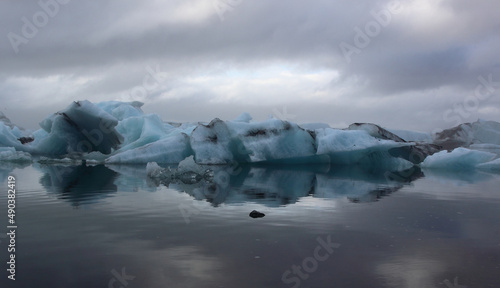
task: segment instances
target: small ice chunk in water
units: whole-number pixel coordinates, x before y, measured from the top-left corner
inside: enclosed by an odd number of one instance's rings
[[[159,177],[164,169],[165,168],[160,167],[156,162],[148,162],[146,166],[146,172],[149,177],[155,178]]]
[[[194,161],[194,157],[191,155],[180,162],[177,169],[177,173],[194,172],[201,175],[205,172],[205,169]]]

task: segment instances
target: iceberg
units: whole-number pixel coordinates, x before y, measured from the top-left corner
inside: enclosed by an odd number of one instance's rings
[[[0,111],[0,122],[3,123],[3,124],[11,129],[14,129],[16,127],[11,121],[4,113]]]
[[[193,156],[189,156],[183,160],[179,163],[176,171],[180,174],[187,173],[191,172],[199,174],[202,174],[206,172],[206,170],[203,166],[196,163]]]
[[[76,101],[64,110],[54,114],[42,121],[40,125],[46,134],[39,133],[42,139],[36,142],[36,146],[34,150],[37,154],[54,155],[61,155],[74,153],[78,154],[98,151],[104,154],[108,154],[122,143],[124,137],[114,128],[118,125],[118,120],[89,101]]]
[[[444,151],[438,152],[433,155],[428,157],[421,163],[421,167],[426,168],[437,168],[441,169],[454,170],[470,169],[475,168],[480,164],[486,163],[490,161],[498,155],[488,152],[473,150],[461,147],[459,147],[450,152]]]
[[[409,147],[413,144],[404,142],[396,142],[392,140],[387,140],[374,137],[364,130],[340,130],[328,128],[326,129],[316,130],[317,146],[317,155],[328,155],[331,163],[338,165],[364,165],[370,167],[374,166],[383,168],[394,167],[404,170],[414,165],[406,159],[391,156],[390,151],[405,147]]]
[[[122,135],[116,131],[114,127],[118,124],[118,120],[89,101],[76,101],[65,109],[50,116],[40,122],[41,129],[36,131],[31,135],[26,135],[17,127],[12,128],[6,125],[4,121],[0,123],[0,146],[5,147],[13,147],[18,151],[22,151],[30,153],[34,155],[41,155],[59,158],[63,155],[70,155],[85,154],[94,151],[98,151],[105,154],[109,154],[112,150],[117,148],[122,143]]]
[[[387,130],[396,135],[397,135],[406,141],[416,142],[425,143],[433,143],[433,137],[431,133],[427,133],[414,131],[402,130],[394,130],[390,129],[392,130]]]
[[[155,162],[148,162],[146,166],[146,173],[148,177],[155,178],[163,178],[163,174],[168,174],[164,172],[168,172],[169,175],[171,172],[169,168],[166,170],[160,166]]]
[[[477,167],[478,168],[482,170],[499,171],[500,171],[500,158],[498,158],[494,160],[489,162],[483,163],[478,164]]]
[[[258,123],[234,122],[225,122],[219,119],[215,119],[207,125],[199,125],[193,131],[191,137],[191,146],[194,152],[196,162],[203,164],[227,164],[235,162],[241,163],[252,162],[276,162],[280,160],[287,160],[298,159],[316,155],[315,140],[311,134],[297,125],[289,122],[276,119],[271,119]]]
[[[117,152],[121,152],[137,148],[159,140],[165,135],[168,130],[166,128],[158,115],[153,114],[151,115],[136,116],[123,119],[117,126],[117,131],[122,135],[124,139],[120,147]]]
[[[40,122],[40,129],[30,132],[16,126],[4,114],[0,114],[0,161],[38,161],[44,163],[57,163],[118,164],[145,164],[151,162],[163,164],[179,164],[186,158],[199,165],[228,165],[250,163],[258,165],[281,164],[324,164],[336,166],[361,166],[370,171],[383,170],[402,171],[420,164],[424,168],[445,169],[460,169],[496,167],[496,161],[486,165],[500,154],[500,123],[482,120],[472,123],[466,123],[433,135],[424,133],[400,130],[389,130],[372,123],[355,123],[344,129],[335,129],[324,123],[312,123],[300,125],[292,122],[275,119],[255,122],[248,113],[243,113],[235,119],[227,121],[216,118],[208,123],[183,123],[165,122],[158,115],[144,113],[141,108],[144,103],[111,101],[95,103],[86,100],[72,102],[68,107],[49,116]]]
[[[17,151],[12,147],[0,147],[0,161],[9,162],[32,162],[32,158],[30,154],[26,152],[21,151]]]
[[[111,156],[104,161],[107,163],[115,163],[138,164],[150,162],[167,163],[178,163],[187,157],[193,154],[189,141],[189,137],[183,133],[175,133],[164,138],[142,146],[128,150],[124,150],[120,149],[117,154]]]
[[[32,142],[30,141],[22,141],[19,139],[25,139],[27,135],[19,128],[13,125],[8,118],[7,118],[1,113],[0,117],[4,117],[6,119],[0,119],[0,147],[10,147],[14,148],[19,151],[31,152],[26,148],[22,142]]]
[[[367,132],[369,135],[375,138],[388,140],[392,140],[396,142],[406,142],[406,141],[397,135],[375,124],[369,123],[354,123],[350,125],[349,124],[348,130],[359,130]]]
[[[465,123],[453,128],[445,130],[435,135],[435,143],[442,146],[446,149],[450,150],[459,147],[468,147],[473,144],[489,144],[500,145],[500,123],[492,121],[479,120],[472,123]]]
[[[139,117],[144,114],[141,108],[143,105],[143,103],[138,101],[129,102],[111,101],[103,101],[105,102],[96,103],[96,106],[105,112],[113,116],[119,121],[132,117]]]
[[[251,115],[245,112],[245,113],[240,114],[238,117],[233,120],[235,122],[250,123],[250,122],[252,119]]]

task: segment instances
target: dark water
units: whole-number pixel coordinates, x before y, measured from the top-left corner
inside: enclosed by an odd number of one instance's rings
[[[0,254],[2,265],[0,287],[271,287],[478,287],[500,287],[500,176],[469,171],[444,173],[414,170],[397,175],[357,168],[323,167],[216,167],[214,182],[170,183],[148,180],[143,166],[26,166],[0,164],[0,213],[1,233]],[[8,280],[7,263],[7,179],[8,175],[15,175],[17,190],[16,281]],[[262,218],[252,218],[248,215],[253,209],[267,214]]]

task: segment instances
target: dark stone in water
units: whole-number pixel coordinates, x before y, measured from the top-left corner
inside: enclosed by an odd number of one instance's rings
[[[265,214],[255,210],[251,211],[253,212],[250,212],[249,216],[253,218],[261,218],[265,216]]]

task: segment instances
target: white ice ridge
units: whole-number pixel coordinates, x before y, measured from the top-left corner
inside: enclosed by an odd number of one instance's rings
[[[178,163],[190,156],[198,164],[267,163],[295,164],[312,163],[329,163],[337,165],[358,165],[396,170],[402,170],[423,162],[424,167],[461,167],[478,166],[489,161],[483,161],[487,152],[481,153],[475,147],[483,149],[500,146],[500,123],[489,121],[481,121],[461,125],[434,135],[408,131],[389,131],[375,124],[355,123],[344,129],[334,129],[325,124],[307,124],[303,126],[276,118],[254,123],[250,114],[244,113],[232,121],[224,121],[217,118],[208,123],[171,123],[163,121],[157,114],[145,114],[141,109],[142,102],[124,102],[112,101],[93,103],[85,100],[72,103],[65,109],[51,115],[40,122],[40,129],[30,133],[15,126],[2,114],[0,118],[0,161],[25,161],[33,156],[46,162],[50,159],[70,159],[86,161],[90,163]],[[429,156],[441,150],[470,146],[470,153],[459,150],[450,153],[442,152],[423,160]],[[493,162],[489,167],[496,167]]]
[[[453,170],[459,170],[476,168],[479,165],[487,163],[494,159],[497,155],[493,153],[481,151],[466,149],[468,148],[459,147],[450,152],[445,151],[441,151],[430,156],[425,159],[421,165],[421,167],[428,168],[434,168]]]

